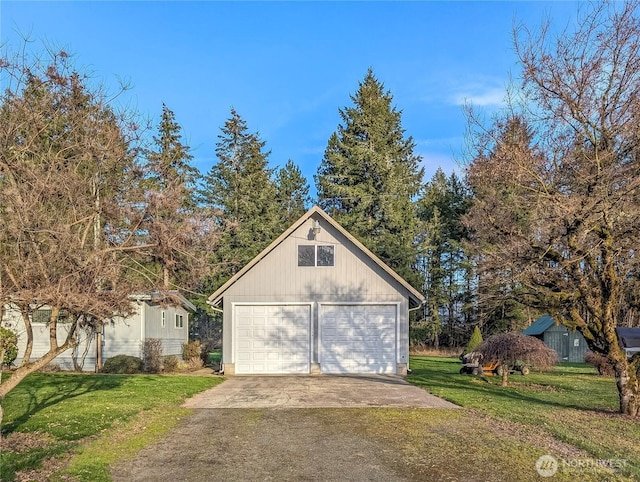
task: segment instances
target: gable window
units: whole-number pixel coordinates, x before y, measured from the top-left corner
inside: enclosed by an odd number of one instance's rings
[[[178,328],[183,328],[184,324],[183,323],[183,315],[181,314],[176,314],[175,317],[175,327]]]
[[[334,245],[298,245],[298,266],[304,267],[309,266],[334,266]]]

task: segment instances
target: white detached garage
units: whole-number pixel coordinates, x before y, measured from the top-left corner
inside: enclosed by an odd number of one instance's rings
[[[408,329],[409,311],[419,307],[424,300],[421,294],[386,265],[318,207],[314,207],[211,296],[208,304],[223,310],[223,350],[222,361],[225,374],[362,374],[371,373],[404,375],[407,371],[409,346]]]

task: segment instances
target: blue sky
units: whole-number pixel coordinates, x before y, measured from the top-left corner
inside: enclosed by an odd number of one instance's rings
[[[428,180],[439,166],[448,173],[454,170],[464,148],[465,120],[462,107],[465,99],[489,112],[498,108],[511,77],[517,82],[519,73],[511,39],[514,22],[535,28],[547,17],[560,29],[576,17],[577,2],[478,2],[474,1],[350,2],[86,1],[44,2],[0,0],[0,42],[13,49],[22,47],[25,35],[30,41],[28,48],[38,53],[47,45],[74,53],[76,65],[92,72],[94,77],[115,92],[120,78],[133,86],[119,101],[158,122],[163,102],[173,110],[194,156],[194,165],[205,174],[215,161],[215,144],[221,127],[234,107],[253,133],[257,130],[271,152],[271,167],[283,166],[289,158],[300,166],[311,186],[329,137],[340,122],[339,109],[351,105],[350,98],[370,67],[393,96],[395,107],[403,112],[402,121],[406,134],[416,141],[416,153],[422,156]]]

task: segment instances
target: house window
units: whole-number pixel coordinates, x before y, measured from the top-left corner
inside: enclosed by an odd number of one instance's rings
[[[161,327],[165,328],[166,315],[164,309],[161,313]]]
[[[298,266],[334,266],[334,245],[298,245]]]
[[[45,324],[49,323],[51,318],[52,310],[48,308],[42,308],[33,310],[31,320],[32,318],[32,323],[38,323]],[[59,312],[57,322],[60,323],[68,323],[72,321],[70,315],[67,310],[61,309]]]
[[[175,317],[175,327],[178,328],[183,328],[184,324],[183,323],[183,315],[181,314],[176,314]]]

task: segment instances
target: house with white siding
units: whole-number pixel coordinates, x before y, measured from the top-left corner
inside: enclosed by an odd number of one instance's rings
[[[162,340],[163,356],[181,356],[183,344],[188,343],[189,323],[189,314],[196,311],[196,307],[176,291],[171,293],[172,302],[168,303],[156,293],[131,294],[131,300],[134,310],[133,314],[125,318],[117,317],[104,323],[101,332],[79,330],[78,335],[78,344],[53,360],[53,364],[64,370],[74,370],[73,357],[80,364],[83,371],[95,371],[97,361],[100,356],[100,366],[110,357],[123,354],[142,358],[145,339],[158,339]],[[49,351],[49,332],[48,321],[52,310],[45,306],[33,310],[30,315],[33,332],[33,348],[31,359],[36,360]],[[5,306],[1,325],[14,331],[18,336],[18,356],[13,365],[21,364],[26,344],[26,333],[22,315],[16,307],[9,304]],[[64,342],[68,333],[63,315],[58,322],[57,336],[60,344]]]

